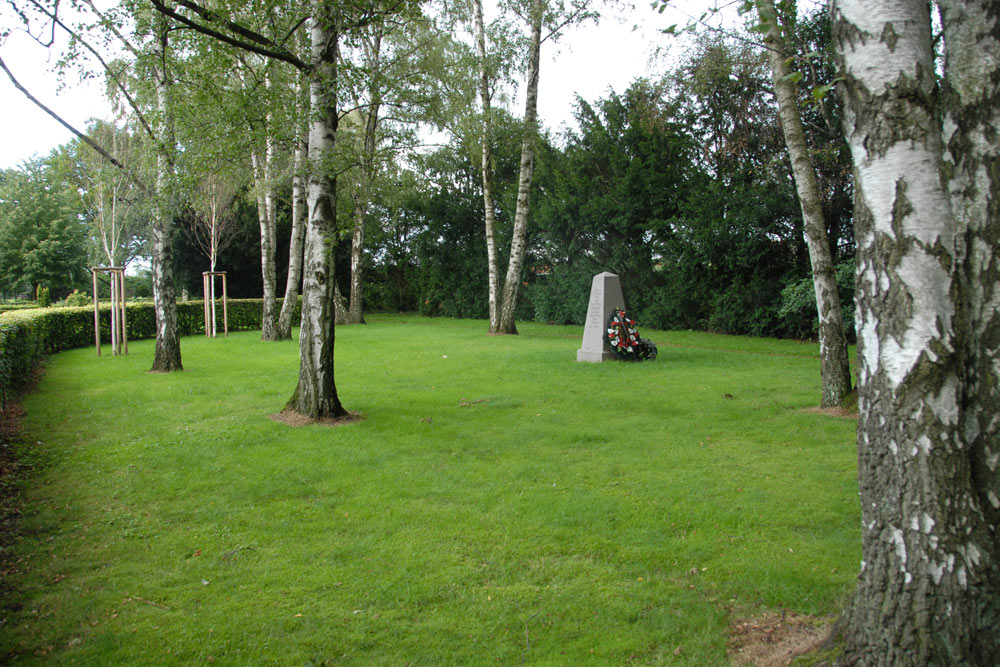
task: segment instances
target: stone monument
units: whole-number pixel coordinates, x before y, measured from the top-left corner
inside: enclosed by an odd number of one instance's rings
[[[577,354],[577,361],[597,363],[607,360],[612,360],[616,358],[607,345],[605,333],[607,323],[616,309],[626,309],[618,275],[607,272],[603,272],[593,277],[582,345]]]

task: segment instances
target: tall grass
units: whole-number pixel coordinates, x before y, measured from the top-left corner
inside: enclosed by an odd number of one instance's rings
[[[128,357],[97,357],[87,348],[55,355],[39,388],[26,398],[26,440],[52,461],[30,490],[4,606],[0,657],[85,664],[303,664],[660,663],[702,665],[723,663],[730,617],[765,608],[820,615],[835,612],[851,586],[859,556],[853,421],[806,410],[819,401],[818,355],[814,345],[684,333],[643,332],[660,346],[653,363],[576,364],[580,329],[525,324],[519,337],[489,337],[484,323],[373,316],[371,324],[337,329],[337,379],[343,403],[364,418],[347,426],[289,427],[268,418],[281,410],[295,385],[297,343],[261,343],[253,331],[220,339],[184,338],[184,373],[150,374],[152,342],[133,343]]]

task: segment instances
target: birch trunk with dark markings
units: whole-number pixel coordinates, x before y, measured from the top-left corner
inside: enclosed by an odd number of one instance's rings
[[[768,30],[765,40],[785,143],[792,166],[794,180],[803,218],[804,234],[809,253],[818,315],[821,371],[821,408],[840,406],[851,390],[847,340],[842,314],[838,286],[822,207],[823,203],[814,167],[810,156],[797,99],[795,84],[790,78],[789,57],[773,0],[757,0],[758,13],[762,23]]]
[[[524,121],[524,130],[520,166],[518,191],[509,261],[503,289],[498,329],[492,333],[517,334],[515,314],[526,249],[527,224],[530,205],[530,194],[534,165],[534,149],[538,130],[537,109],[542,22],[545,7],[543,0],[534,0],[531,7],[531,28]]]
[[[292,187],[292,223],[289,253],[289,263],[284,297],[276,328],[276,338],[280,340],[290,339],[292,318],[299,295],[299,288],[302,278],[302,267],[307,205],[305,186],[305,171],[308,146],[306,135],[306,122],[309,106],[305,74],[300,73],[298,77],[298,89],[296,109],[296,128],[294,136]]]
[[[497,333],[500,329],[500,310],[499,305],[500,293],[498,259],[496,247],[494,202],[492,188],[492,119],[490,83],[485,42],[485,30],[481,0],[473,0],[473,8],[477,50],[479,62],[479,92],[482,109],[482,149],[481,170],[488,266],[488,277],[489,329],[490,333]]]
[[[1000,665],[1000,573],[997,544],[997,423],[1000,418],[996,381],[1000,321],[997,297],[997,269],[1000,163],[996,133],[998,69],[998,3],[944,2],[946,63],[944,97],[938,87],[933,56],[929,4],[923,0],[898,0],[890,3],[838,0],[832,6],[835,42],[844,80],[845,130],[854,160],[856,177],[857,313],[859,340],[859,475],[862,509],[862,565],[855,597],[843,617],[846,665]]]
[[[334,307],[335,299],[334,251],[337,241],[336,214],[336,173],[333,167],[333,153],[338,123],[337,66],[339,31],[336,8],[321,0],[313,0],[310,29],[312,50],[311,61],[310,101],[312,110],[309,139],[308,218],[305,236],[302,319],[300,331],[300,367],[298,384],[286,408],[314,419],[333,418],[348,414],[338,399],[334,378],[334,344],[335,338]]]
[[[156,27],[153,74],[155,79],[158,116],[156,126],[157,156],[156,201],[152,230],[152,258],[151,267],[156,323],[156,333],[154,357],[151,371],[168,372],[182,369],[180,345],[177,327],[177,314],[173,268],[173,236],[176,201],[173,152],[174,142],[170,96],[171,76],[167,69],[168,57],[167,51],[169,31],[166,20],[157,15],[155,23]]]

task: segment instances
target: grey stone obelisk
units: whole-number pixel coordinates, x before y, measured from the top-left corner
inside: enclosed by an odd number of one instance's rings
[[[615,309],[625,309],[625,304],[618,275],[604,271],[593,278],[582,344],[577,353],[577,361],[598,363],[615,358],[606,342],[606,325]]]

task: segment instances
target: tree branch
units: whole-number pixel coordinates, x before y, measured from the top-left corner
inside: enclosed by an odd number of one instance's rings
[[[160,0],[151,0],[155,9],[162,14],[195,31],[218,40],[245,51],[249,51],[265,57],[285,62],[300,70],[309,70],[309,65],[287,51],[261,47],[253,43],[237,39],[217,30],[200,24],[170,9]],[[274,43],[256,34],[255,43],[263,39],[267,43]],[[241,27],[242,32],[254,33]],[[184,2],[185,6],[192,3]]]
[[[130,169],[126,167],[95,141],[74,127],[33,96],[21,85],[8,68],[0,56],[0,66],[16,88],[22,92],[28,99],[97,152],[112,164],[125,172],[133,183],[145,193],[151,195],[151,190],[141,181],[136,177]]]
[[[60,20],[56,14],[48,12],[37,0],[30,0],[31,4],[40,12],[47,16],[75,40],[84,46],[97,60],[103,68],[108,78],[113,81],[115,86],[127,101],[144,129],[151,138],[155,139],[155,134],[139,109],[137,104],[124,85],[120,81],[117,74],[113,74],[110,66],[90,43]],[[100,14],[89,0],[85,0],[103,22],[104,17]],[[131,46],[118,34],[128,49]]]

